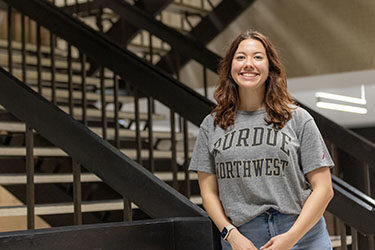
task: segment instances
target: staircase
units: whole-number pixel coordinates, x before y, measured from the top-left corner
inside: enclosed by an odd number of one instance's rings
[[[52,93],[51,84],[51,52],[50,47],[41,45],[40,50],[44,54],[40,64],[41,71],[39,80],[37,71],[38,65],[37,48],[31,44],[25,44],[26,71],[26,81],[34,91],[39,91],[48,100],[56,102],[62,111],[72,114],[77,121],[85,120],[90,131],[103,138],[103,133],[110,143],[114,144],[116,140],[122,153],[133,159],[137,159],[137,154],[135,138],[137,131],[131,128],[136,121],[135,111],[120,111],[116,113],[113,109],[108,108],[104,111],[107,124],[105,130],[100,126],[102,122],[102,110],[96,106],[101,103],[100,83],[101,79],[98,75],[83,78],[73,72],[80,72],[82,64],[79,57],[72,56],[70,65],[72,73],[70,84],[66,72],[68,68],[67,52],[55,48],[55,93]],[[22,185],[26,185],[26,175],[23,164],[18,167],[16,174],[13,162],[21,162],[26,158],[25,131],[25,124],[12,115],[0,105],[0,116],[4,119],[0,120],[0,129],[3,144],[0,148],[1,159],[4,163],[0,177],[0,184],[9,190],[21,200],[25,201]],[[37,192],[41,183],[44,187],[40,191],[51,189],[72,189],[73,178],[71,160],[68,154],[51,143],[34,130],[33,139],[33,154],[37,171],[34,176]],[[82,184],[84,201],[82,207],[82,213],[124,210],[124,202],[119,195],[112,195],[112,199],[103,194],[105,200],[100,200],[100,190],[107,189],[100,178],[93,174],[85,172],[81,174],[80,180]],[[170,145],[171,132],[153,130],[153,154],[157,169],[154,172],[155,176],[166,182],[171,184],[174,178],[168,167],[171,156]],[[47,200],[40,200],[35,207],[35,215],[42,216],[54,214],[72,214],[74,210],[71,200],[62,199],[61,201],[55,200],[50,205]],[[139,155],[141,160],[146,161],[149,157],[148,144],[147,140],[149,135],[147,127],[148,116],[146,112],[137,112],[138,123],[144,126],[139,129],[140,148]],[[22,44],[18,42],[12,42],[12,72],[15,77],[22,80]],[[107,70],[103,81],[107,92],[103,96],[108,106],[113,103],[115,98],[110,87],[114,85],[113,73]],[[2,216],[26,216],[26,206],[0,208]],[[9,71],[7,48],[7,41],[1,40],[1,66]],[[118,105],[126,106],[134,103],[134,96],[120,95],[117,98]],[[181,186],[185,176],[184,171],[178,171],[175,177],[177,185]],[[179,148],[184,134],[177,131],[174,136]],[[153,113],[152,118],[153,122],[165,119],[164,115]],[[115,115],[122,122],[116,128],[114,120]],[[184,156],[180,149],[176,154],[177,159],[182,159]],[[86,92],[82,94],[82,81],[85,81]],[[197,180],[196,174],[190,173],[189,179]],[[83,94],[85,96],[86,107],[81,106]],[[190,198],[199,203],[200,201],[198,195]],[[68,221],[61,224],[51,223],[57,225],[71,225]],[[66,88],[69,84],[73,85],[71,91]],[[137,209],[136,205],[132,204],[132,209]],[[38,90],[38,81],[42,83]],[[96,183],[89,186],[88,183]],[[105,217],[110,215],[100,215]]]
[[[162,56],[154,56],[155,52],[171,53],[164,47],[154,48],[152,35],[148,47],[141,43],[132,43],[127,47],[135,49],[136,54],[124,51],[109,42],[103,37],[76,22],[70,21],[71,26],[63,28],[57,19],[71,20],[61,12],[42,16],[26,4],[19,6],[16,1],[8,1],[13,3],[20,12],[25,13],[50,29],[54,34],[45,33],[46,37],[50,36],[49,46],[40,44],[30,45],[25,42],[1,41],[3,51],[8,51],[1,55],[1,66],[65,111],[88,128],[85,132],[89,135],[98,136],[120,149],[124,154],[140,163],[156,176],[165,181],[197,204],[201,203],[195,175],[186,171],[191,148],[194,140],[188,130],[188,126],[199,125],[201,119],[208,112],[212,104],[176,80],[160,73],[135,55],[137,54],[155,65]],[[71,225],[73,220],[76,224],[85,223],[94,223],[137,219],[154,218],[155,213],[139,209],[139,198],[135,198],[135,194],[120,195],[111,191],[107,184],[116,190],[117,183],[88,172],[77,163],[89,167],[72,154],[54,146],[56,143],[45,140],[43,131],[35,132],[27,126],[2,107],[0,116],[3,121],[0,126],[3,144],[0,151],[2,166],[14,166],[21,163],[17,168],[11,167],[2,172],[0,183],[25,203],[29,199],[20,186],[26,182],[31,190],[35,185],[35,193],[52,191],[52,195],[44,195],[36,196],[35,214],[44,218],[52,225]],[[364,203],[368,206],[374,208],[374,201],[337,179],[335,186],[336,197],[329,209],[340,216],[348,224],[348,215],[337,211],[341,204],[353,204]],[[347,235],[345,225],[334,217],[342,237],[332,237],[334,245],[343,247],[354,242],[353,249],[357,244],[357,229],[367,234],[375,233],[369,229],[374,218],[368,216],[371,212],[359,207],[368,222],[361,226],[351,222],[359,219],[350,220],[352,238]],[[180,35],[172,32],[165,27],[156,26],[151,21],[149,25],[142,28],[158,29],[167,41],[183,50],[178,40],[173,43],[173,39]],[[25,215],[28,206],[1,209],[1,214]],[[167,117],[163,114],[169,115],[169,121],[163,123],[169,126],[168,131],[158,131],[155,126]],[[25,159],[29,169],[35,169],[34,184],[27,180],[31,173],[25,173]],[[218,57],[200,47],[195,53],[196,59],[202,58],[199,53]],[[93,172],[103,174],[102,167],[108,163],[102,159],[100,167]],[[201,61],[204,69],[216,67],[212,64]],[[183,60],[172,67],[178,80],[176,68],[180,68]],[[348,202],[348,193],[355,196],[357,200]],[[39,0],[41,8],[54,9]],[[372,248],[373,238],[368,237],[368,249]],[[92,1],[96,3],[107,3],[116,1]],[[55,137],[70,136],[65,132]],[[157,112],[163,108],[168,111],[161,114]],[[69,8],[82,10],[84,8],[75,6]],[[175,113],[179,113],[178,122],[175,121]],[[65,216],[75,211],[73,218]],[[177,98],[173,98],[169,93],[176,93]],[[90,69],[91,75],[86,75],[86,69]],[[105,28],[98,24],[97,31]],[[49,216],[53,213],[64,215],[60,216]],[[176,4],[169,9],[175,12]],[[187,102],[191,109],[186,111]],[[96,7],[96,14],[102,11]],[[372,163],[374,159],[370,157],[368,162]],[[190,110],[200,110],[193,114]],[[33,141],[30,146],[30,133]],[[33,154],[30,160],[30,148]],[[26,12],[27,6],[32,10]],[[123,3],[122,7],[130,8]],[[41,20],[52,20],[48,23]],[[95,13],[95,7],[90,12]],[[140,112],[143,107],[146,112]],[[160,86],[166,87],[161,91]],[[85,11],[71,11],[80,13]],[[73,161],[68,155],[73,156]]]

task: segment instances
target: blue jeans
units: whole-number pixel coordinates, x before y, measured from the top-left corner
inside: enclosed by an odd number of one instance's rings
[[[238,230],[252,242],[258,249],[270,240],[273,236],[287,232],[293,225],[297,219],[298,215],[283,214],[273,209],[269,209],[268,211],[258,216],[252,220],[238,227]],[[297,243],[292,249],[295,250],[328,250],[332,249],[331,243],[323,216],[310,231],[307,232]],[[223,250],[230,250],[231,248],[230,244],[222,239],[221,241]]]

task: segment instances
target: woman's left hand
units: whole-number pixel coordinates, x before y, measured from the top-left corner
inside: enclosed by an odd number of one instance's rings
[[[275,237],[272,238],[264,245],[259,249],[263,250],[290,250],[293,246],[295,243],[291,237],[286,233],[275,236]]]

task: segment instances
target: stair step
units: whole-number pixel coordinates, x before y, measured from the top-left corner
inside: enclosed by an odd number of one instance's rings
[[[57,99],[66,99],[66,101],[69,97],[69,92],[68,90],[60,89],[56,89],[56,92],[55,92]],[[102,96],[98,93],[90,92],[86,92],[86,99],[89,100],[96,101],[100,101]],[[127,103],[134,102],[134,97],[130,96],[118,96],[118,102],[121,103]],[[52,96],[52,89],[50,88],[42,88],[42,94],[46,99],[51,100]],[[82,92],[80,91],[73,91],[72,94],[73,99],[80,100],[81,100],[82,96]],[[108,93],[105,97],[106,102],[113,102],[114,100],[114,96],[112,95],[108,95]],[[38,91],[38,87],[32,87],[32,89],[36,92]]]
[[[70,173],[65,173],[61,174],[34,174],[34,184],[59,183],[73,183],[73,175]],[[11,174],[0,174],[0,185],[17,185],[26,184],[26,175],[21,173],[13,173]],[[81,173],[81,182],[103,182],[100,178],[94,174],[90,173]],[[166,181],[173,181],[173,174],[170,172],[156,172],[153,174],[161,180]],[[178,172],[177,177],[178,180],[185,180],[185,172]],[[197,173],[189,173],[190,180],[197,180]]]
[[[20,122],[4,122],[0,121],[0,131],[5,132],[20,133],[24,133],[25,131],[25,124]],[[133,138],[137,135],[135,130],[126,129],[122,128],[120,129],[119,130],[119,136],[123,138]],[[153,137],[156,139],[170,139],[170,132],[166,131],[153,131]],[[107,138],[109,139],[113,139],[115,135],[115,129],[113,128],[107,128]],[[100,136],[102,136],[102,128],[98,127],[89,127],[89,129]],[[140,132],[141,138],[148,138],[148,130],[144,130]],[[183,138],[183,134],[181,133],[176,133],[176,140],[179,140]]]
[[[87,117],[100,118],[102,117],[101,110],[90,108],[86,108],[86,113]],[[135,116],[134,112],[130,112],[120,111],[119,114],[119,119],[126,119],[135,120]],[[81,119],[82,115],[82,108],[79,107],[75,107],[73,111],[74,113],[74,117],[77,119]],[[165,115],[159,114],[153,114],[152,116],[153,120],[163,120],[165,119]],[[114,118],[115,116],[115,112],[106,110],[106,117],[109,118]],[[140,120],[148,120],[148,118],[147,113],[142,113],[140,112],[139,116]],[[64,106],[60,106],[59,108],[68,114],[69,112],[69,107]],[[4,107],[0,104],[0,112],[5,111]]]
[[[33,152],[35,157],[69,157],[62,149],[50,147],[35,147]],[[26,157],[26,147],[0,147],[0,157],[4,158],[11,157]],[[171,159],[171,151],[166,151],[154,150],[153,153],[155,159]],[[136,159],[137,154],[136,150],[130,149],[120,149],[120,151],[132,159]],[[142,150],[141,153],[142,158],[148,159],[149,151],[147,150]],[[177,152],[178,161],[183,161],[184,157],[184,152]],[[189,157],[192,155],[189,153]]]
[[[37,53],[37,48],[36,44],[26,43],[25,46],[25,50],[28,51]],[[22,48],[22,43],[17,41],[12,40],[12,49],[21,50]],[[55,54],[58,55],[62,56],[67,57],[67,52],[63,50],[56,48],[55,49]],[[8,43],[8,41],[4,39],[0,39],[0,48],[5,49],[7,49]],[[50,46],[42,45],[41,46],[41,52],[49,54],[51,50],[50,51]]]
[[[29,84],[37,84],[38,78],[37,72],[35,71],[27,70],[26,73],[26,82]],[[88,76],[85,79],[87,85],[91,85],[100,88],[100,79],[96,77],[92,77]],[[55,82],[59,82],[66,83],[68,87],[68,75],[66,74],[56,72],[55,77]],[[42,72],[41,73],[41,78],[43,82],[50,81],[51,81],[51,77],[52,75],[50,72],[44,71]],[[13,69],[12,74],[14,76],[20,80],[22,81],[22,70],[20,69]],[[81,85],[82,81],[81,76],[77,75],[73,75],[72,78],[72,83],[75,84]],[[108,87],[112,87],[113,85],[113,79],[104,79],[105,86]],[[4,66],[4,69],[8,70],[8,68]]]
[[[0,39],[0,56],[0,65],[5,67],[8,66],[7,40]],[[21,43],[12,41],[13,49],[16,49],[16,51],[13,50],[12,59],[13,63],[22,63],[22,57],[20,53],[21,47]],[[150,46],[132,42],[127,45],[127,49],[128,49],[134,52],[142,52],[149,51],[149,47]],[[55,58],[55,64],[56,68],[67,68],[67,61],[60,58]],[[30,54],[26,56],[26,63],[30,65],[37,65],[37,59],[36,55]],[[170,50],[160,47],[156,47],[154,44],[153,51],[155,53],[162,54],[162,55],[166,54]],[[51,62],[50,58],[43,57],[41,60],[41,65],[45,67],[51,67]],[[79,71],[81,70],[81,65],[77,58],[73,58],[76,60],[72,62],[72,69]],[[26,44],[26,51],[36,53],[36,44]],[[67,58],[67,53],[65,50],[55,49],[55,54],[57,50],[57,55]],[[42,52],[49,54],[50,50],[49,46],[43,46]],[[106,76],[111,78],[114,74],[108,74],[111,72],[106,70]],[[88,61],[86,67],[90,67]]]
[[[124,201],[120,199],[116,200],[94,201],[88,201],[82,202],[81,208],[82,212],[94,212],[103,211],[122,210]],[[48,215],[65,214],[69,214],[74,213],[74,208],[73,203],[68,202],[64,203],[44,204],[35,204],[35,215]],[[0,207],[0,217],[7,216],[27,216],[27,208],[24,204],[23,206],[14,206]],[[138,207],[132,204],[132,208],[136,208]]]
[[[66,174],[35,174],[34,177],[34,183],[36,184],[59,183],[72,183],[73,181],[73,175],[68,173]],[[17,185],[26,184],[26,175],[17,173],[11,174],[0,174],[0,185]],[[81,173],[81,182],[100,182],[102,181],[99,177],[94,174],[90,173]]]
[[[59,58],[55,58],[54,64],[56,69],[63,69],[67,70],[68,68],[68,64],[67,59]],[[22,63],[22,55],[20,54],[13,54],[12,56],[12,60],[13,68],[18,67],[16,68],[20,68]],[[8,66],[8,54],[0,51],[0,66],[7,68]],[[37,56],[35,55],[26,55],[26,65],[31,65],[36,67],[37,65]],[[46,67],[51,67],[51,59],[49,58],[43,58],[45,57],[41,58],[41,66]],[[81,71],[81,64],[82,63],[73,61],[72,63],[71,61],[71,66],[73,71]],[[107,69],[105,71],[105,77],[108,78],[113,78],[113,72]],[[91,66],[88,62],[86,65],[86,69],[87,69]],[[36,68],[32,69],[28,69],[28,71],[36,71]],[[46,68],[42,70],[46,71]]]
[[[56,61],[55,59],[55,67],[58,68],[68,69],[68,64],[66,60],[57,59]],[[26,65],[33,65],[37,66],[37,57],[32,55],[26,55]],[[8,65],[8,54],[2,53],[0,53],[0,66],[7,67]],[[17,64],[21,64],[22,62],[22,55],[20,54],[13,54],[12,57],[12,63]],[[41,58],[41,66],[46,67],[51,67],[51,59],[49,58],[43,58],[45,57]],[[73,70],[80,71],[81,69],[81,64],[78,62],[72,62],[71,65]]]
[[[84,212],[113,211],[114,210],[124,210],[124,201],[121,199],[114,200],[90,201],[82,201],[81,211]],[[74,208],[73,203],[68,202],[64,203],[44,204],[35,204],[35,215],[39,216],[44,215],[69,214],[74,213]],[[0,217],[9,216],[27,216],[27,206],[7,206],[5,207],[0,207]],[[192,197],[190,200],[194,202],[195,201],[199,201],[201,197]],[[132,209],[138,208],[135,204],[131,204]]]
[[[336,248],[341,247],[341,236],[333,235],[332,235],[330,237],[332,245],[332,248]],[[346,243],[347,245],[351,245],[352,243],[352,236],[346,236]]]

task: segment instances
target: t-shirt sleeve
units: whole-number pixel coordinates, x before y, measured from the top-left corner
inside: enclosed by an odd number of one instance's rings
[[[214,160],[213,156],[210,152],[209,148],[208,131],[201,125],[199,133],[195,144],[190,163],[189,168],[190,171],[200,171],[210,173],[215,173]]]
[[[301,131],[300,142],[300,162],[303,173],[306,174],[314,170],[324,166],[333,167],[334,163],[331,157],[314,119],[309,119],[311,120],[306,121]]]

